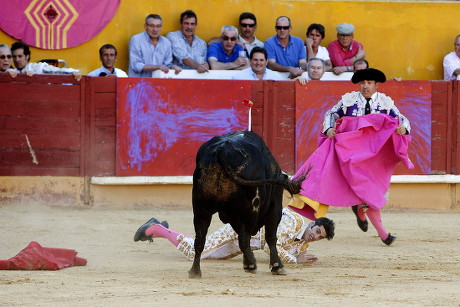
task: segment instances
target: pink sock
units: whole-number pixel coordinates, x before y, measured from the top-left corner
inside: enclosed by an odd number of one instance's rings
[[[152,235],[153,238],[165,238],[167,239],[173,244],[177,247],[177,246],[180,242],[177,238],[180,234],[169,229],[160,224],[155,224],[146,229],[145,233],[147,236]],[[188,236],[183,236],[186,237]]]
[[[362,204],[359,204],[357,207],[358,211],[357,209],[357,214],[361,221],[362,219],[362,221],[366,220],[366,215],[364,211],[363,212],[363,208]]]
[[[373,225],[377,231],[379,236],[382,240],[384,240],[388,238],[388,233],[385,229],[382,223],[381,219],[380,210],[373,209],[369,208],[370,209],[367,209],[366,213],[370,220]]]

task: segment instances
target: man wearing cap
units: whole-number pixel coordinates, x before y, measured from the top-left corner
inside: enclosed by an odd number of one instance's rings
[[[377,91],[378,84],[387,81],[384,73],[377,69],[367,68],[354,73],[351,81],[355,84],[359,84],[360,91],[346,93],[338,103],[325,114],[322,132],[328,138],[322,137],[320,145],[317,150],[297,172],[293,178],[299,177],[308,171],[309,174],[303,183],[301,193],[294,196],[289,205],[295,211],[311,219],[319,218],[325,215],[329,206],[351,207],[356,216],[358,225],[362,231],[366,232],[368,228],[367,215],[376,229],[383,243],[390,246],[396,238],[386,231],[382,223],[379,209],[385,205],[392,172],[397,163],[401,161],[409,168],[414,168],[407,156],[407,147],[411,137],[404,136],[410,132],[410,124],[408,119],[401,114],[390,97]],[[361,120],[353,118],[370,114]]]
[[[337,26],[337,39],[329,44],[327,48],[328,50],[333,67],[333,72],[338,75],[344,72],[353,72],[353,63],[358,60],[365,58],[365,52],[362,44],[354,40],[354,32],[355,28],[354,25],[347,23],[342,23]]]

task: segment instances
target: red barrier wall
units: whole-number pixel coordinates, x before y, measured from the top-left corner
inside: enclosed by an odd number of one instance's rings
[[[83,77],[81,81],[76,81],[70,76],[54,76],[40,75],[29,77],[21,75],[14,79],[4,74],[0,74],[0,176],[115,176],[116,128],[116,79]],[[259,111],[253,112],[253,130],[262,135],[283,169],[292,174],[295,170],[295,82],[254,81],[251,85],[251,97]],[[459,174],[460,170],[459,131],[460,114],[457,106],[460,100],[460,93],[457,82],[432,81],[432,124],[431,155],[432,173],[439,174]],[[37,163],[32,162],[35,153]],[[27,142],[26,135],[29,140],[30,147]]]

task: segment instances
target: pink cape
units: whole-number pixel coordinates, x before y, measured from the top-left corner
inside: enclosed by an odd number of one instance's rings
[[[407,155],[408,145],[411,139],[409,135],[399,135],[394,132],[399,124],[397,120],[385,114],[370,114],[365,116],[353,117],[343,117],[337,121],[335,138],[328,138],[322,134],[319,140],[319,148],[315,151],[294,176],[295,178],[309,171],[306,179],[302,184],[301,194],[311,199],[327,205],[344,207],[365,203],[375,209],[379,209],[385,205],[386,201],[385,195],[389,188],[391,176],[396,165],[401,161],[409,170],[414,167]],[[310,210],[307,205],[302,209],[292,208],[301,214],[303,210]]]
[[[75,250],[67,249],[42,247],[39,243],[33,241],[15,256],[7,260],[0,260],[0,270],[59,270],[67,267],[76,266],[84,266],[88,262],[83,258],[76,257],[77,253]]]

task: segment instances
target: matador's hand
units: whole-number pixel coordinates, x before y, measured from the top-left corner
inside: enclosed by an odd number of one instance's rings
[[[327,131],[326,135],[330,138],[333,138],[335,136],[336,132],[334,128],[329,128]]]
[[[399,125],[396,130],[396,133],[399,135],[405,135],[407,131],[405,127],[404,128],[403,124],[399,124]]]

